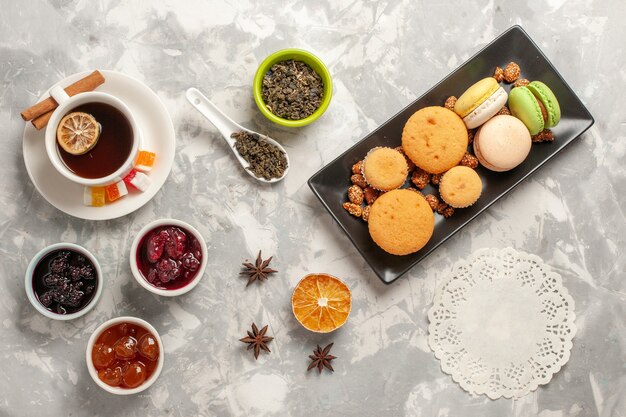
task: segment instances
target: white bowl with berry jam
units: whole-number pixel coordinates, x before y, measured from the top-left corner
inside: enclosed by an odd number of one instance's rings
[[[86,353],[86,361],[89,373],[96,384],[105,391],[118,395],[129,395],[141,392],[149,388],[158,378],[162,370],[164,362],[164,352],[162,340],[154,327],[144,320],[134,317],[127,316],[110,319],[98,327],[91,336],[87,344]]]
[[[104,283],[101,268],[95,256],[86,249],[76,244],[63,242],[51,245],[43,249],[32,258],[25,273],[25,288],[27,296],[30,302],[37,311],[48,318],[59,320],[71,320],[82,316],[89,312],[97,303],[101,295]]]
[[[185,222],[174,219],[161,219],[152,222],[143,227],[136,236],[131,246],[130,255],[130,264],[133,275],[138,283],[149,291],[162,296],[176,296],[184,294],[193,289],[203,277],[207,263],[207,249],[205,241],[199,232],[192,226]]]

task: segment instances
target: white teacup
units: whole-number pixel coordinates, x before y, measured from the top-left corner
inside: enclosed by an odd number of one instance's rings
[[[55,86],[50,90],[50,94],[59,105],[52,115],[47,125],[45,133],[45,145],[48,156],[53,166],[58,172],[71,181],[86,186],[105,186],[122,180],[133,168],[139,150],[141,139],[140,130],[130,109],[119,99],[109,94],[101,92],[88,92],[80,93],[71,97],[59,86]],[[128,120],[132,131],[133,141],[129,156],[119,168],[109,175],[99,178],[84,178],[71,171],[62,160],[58,150],[56,133],[58,125],[62,118],[74,108],[87,103],[103,103],[112,106],[121,112]]]

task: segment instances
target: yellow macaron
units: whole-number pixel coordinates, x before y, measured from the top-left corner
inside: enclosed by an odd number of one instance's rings
[[[458,99],[454,107],[454,112],[462,118],[468,129],[473,129],[483,124],[492,117],[506,104],[508,97],[506,92],[493,77],[489,77],[480,80],[468,88]]]

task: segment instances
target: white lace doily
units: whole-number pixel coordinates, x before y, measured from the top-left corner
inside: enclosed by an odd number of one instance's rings
[[[441,363],[441,368],[467,391],[474,394],[486,394],[490,399],[520,397],[549,382],[553,375],[569,360],[573,337],[576,333],[574,303],[558,275],[537,256],[508,249],[484,249],[455,264],[452,274],[436,291],[433,305],[429,311],[429,345]]]

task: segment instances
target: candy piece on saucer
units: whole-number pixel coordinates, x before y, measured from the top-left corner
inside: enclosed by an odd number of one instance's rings
[[[132,186],[137,189],[143,192],[147,190],[151,183],[151,181],[149,177],[143,173],[133,169],[123,180],[126,184]]]
[[[105,205],[105,187],[85,187],[84,192],[84,203],[86,206],[101,207]]]
[[[118,199],[128,194],[128,190],[124,181],[120,181],[116,183],[105,187],[107,198],[110,202],[116,201]]]
[[[135,165],[135,169],[140,171],[147,172],[151,170],[154,164],[156,154],[152,152],[141,150],[138,154]]]
[[[123,180],[127,186],[132,185],[132,181],[136,175],[138,171],[134,169],[132,169],[123,179]]]

